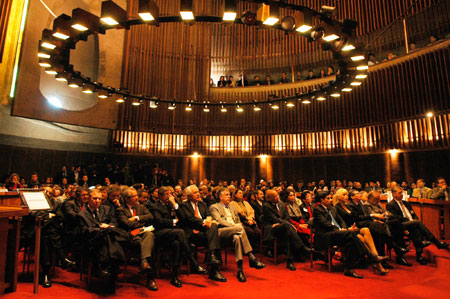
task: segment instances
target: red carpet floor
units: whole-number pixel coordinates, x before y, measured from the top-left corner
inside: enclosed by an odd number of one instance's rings
[[[124,282],[124,275],[120,275],[116,295],[105,294],[98,290],[103,288],[103,280],[93,279],[93,285],[98,291],[89,291],[85,281],[79,281],[79,273],[73,273],[56,268],[53,287],[46,289],[40,287],[39,292],[35,297],[44,298],[184,298],[191,297],[199,298],[339,298],[450,298],[450,250],[438,250],[432,245],[425,250],[425,255],[433,261],[424,267],[415,262],[414,252],[407,254],[407,260],[413,263],[413,267],[398,266],[391,262],[395,268],[387,276],[380,276],[373,273],[370,268],[356,270],[365,277],[360,280],[344,276],[342,272],[343,268],[339,262],[334,262],[333,273],[328,273],[326,268],[322,262],[315,262],[313,270],[308,262],[302,263],[296,263],[297,271],[291,272],[285,268],[284,257],[280,257],[281,263],[277,265],[273,265],[273,259],[261,258],[267,265],[266,269],[258,270],[248,268],[247,260],[244,266],[244,271],[247,277],[247,283],[239,283],[235,277],[236,267],[233,257],[229,256],[228,265],[223,267],[222,272],[227,278],[229,282],[223,283],[213,282],[204,275],[181,275],[180,279],[183,283],[183,288],[177,289],[169,284],[167,270],[161,270],[161,277],[156,280],[160,290],[156,292],[149,291],[143,286],[145,280],[137,275],[137,268],[129,266],[128,282]],[[3,299],[33,298],[33,288],[31,282],[19,282],[17,293],[4,294]]]

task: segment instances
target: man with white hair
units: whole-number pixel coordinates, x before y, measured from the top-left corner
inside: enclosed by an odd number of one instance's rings
[[[257,260],[251,251],[253,250],[248,239],[244,228],[240,220],[239,216],[235,207],[229,204],[231,200],[230,192],[228,188],[221,188],[218,192],[220,202],[211,206],[210,210],[212,217],[219,223],[219,238],[227,241],[232,240],[235,247],[235,256],[238,268],[237,277],[240,282],[245,282],[246,278],[243,271],[243,256],[247,255],[249,259],[249,266],[256,269],[261,269],[265,267],[265,264]]]
[[[226,278],[220,273],[218,266],[221,262],[215,256],[221,256],[220,247],[220,240],[218,234],[218,225],[217,221],[213,220],[210,212],[206,204],[201,199],[200,192],[196,185],[190,185],[184,189],[188,199],[188,200],[180,205],[183,217],[184,230],[189,242],[197,246],[202,245],[207,247],[209,252],[208,262],[211,266],[209,277],[213,280],[225,282]]]

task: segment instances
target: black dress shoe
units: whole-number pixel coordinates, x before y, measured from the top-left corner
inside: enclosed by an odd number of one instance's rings
[[[383,268],[388,269],[393,269],[395,268],[391,265],[386,262],[388,261],[383,261],[382,263],[381,261],[381,266],[382,264]]]
[[[344,271],[344,275],[347,276],[360,279],[364,277],[363,276],[357,273],[351,269],[345,269]]]
[[[399,255],[404,255],[410,251],[410,249],[409,248],[399,247],[401,246],[397,246],[393,248],[396,254]]]
[[[178,288],[181,288],[182,286],[181,280],[180,282],[178,278],[179,277],[173,277],[170,282],[172,285]]]
[[[379,256],[375,254],[371,253],[369,253],[368,256],[368,261],[372,263],[379,263],[388,259],[388,257],[386,256]]]
[[[249,265],[251,268],[260,269],[265,268],[266,266],[265,264],[259,261],[255,258],[256,259],[249,260]]]
[[[71,267],[75,266],[75,262],[68,259],[69,258],[65,258],[61,260],[61,268],[63,269],[70,268],[68,267],[73,268]]]
[[[157,291],[158,289],[158,287],[154,279],[150,278],[149,278],[147,282],[147,286],[146,284],[147,289],[151,290],[152,291]]]
[[[237,278],[239,282],[246,282],[246,278],[243,272],[244,271],[238,270],[237,274]]]
[[[198,265],[191,267],[191,272],[194,274],[207,274],[208,272],[207,270],[199,265]]]
[[[449,244],[446,242],[439,241],[436,243],[436,247],[439,249],[449,249],[450,244]]]
[[[419,264],[423,265],[427,265],[428,264],[428,260],[425,258],[421,256],[419,257],[417,257],[416,260]]]
[[[288,261],[290,262],[287,262],[287,268],[292,271],[296,271],[296,268],[293,262],[292,261]]]
[[[227,280],[222,274],[219,270],[215,270],[214,272],[212,269],[209,275],[209,278],[212,280],[220,282],[226,282]]]
[[[222,262],[218,259],[216,257],[214,254],[211,254],[209,260],[209,264],[214,265],[221,265]]]
[[[44,280],[43,278],[42,286],[45,288],[50,288],[52,285],[52,283],[48,275],[44,275]]]
[[[406,266],[411,267],[412,265],[411,263],[407,262],[405,258],[401,256],[396,258],[396,262],[397,264]]]
[[[430,245],[432,243],[429,241],[423,241],[419,243],[419,247],[424,248]]]

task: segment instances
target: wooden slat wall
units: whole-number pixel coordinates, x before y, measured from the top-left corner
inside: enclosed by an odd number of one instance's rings
[[[359,128],[296,134],[259,135],[231,136],[222,135],[212,136],[163,134],[128,131],[115,131],[113,135],[114,151],[124,153],[160,155],[189,155],[195,152],[209,156],[252,156],[266,154],[273,156],[305,156],[349,153],[382,152],[391,149],[404,149],[409,150],[437,148],[450,148],[450,114],[443,114],[428,118],[422,118],[379,125],[367,126]]]
[[[13,0],[1,0],[0,11],[0,62],[2,62],[3,53],[6,40],[6,36],[8,27],[8,22],[10,14],[11,7],[13,2]]]
[[[161,104],[158,109],[151,109],[146,106],[134,107],[126,104],[124,123],[119,128],[123,130],[140,131],[159,133],[209,135],[243,135],[278,134],[326,131],[351,128],[421,117],[428,111],[443,112],[450,110],[450,71],[450,40],[386,63],[382,63],[371,68],[368,77],[365,82],[350,93],[345,93],[340,99],[329,99],[323,102],[312,101],[311,105],[305,105],[297,101],[295,108],[288,108],[282,104],[278,111],[274,111],[266,105],[261,106],[263,111],[254,112],[251,106],[246,106],[244,113],[237,113],[231,106],[226,113],[221,113],[218,107],[212,107],[211,112],[205,114],[198,105],[192,112],[186,112],[182,106],[173,111],[169,111],[166,104]],[[211,102],[227,102],[259,100],[266,100],[270,94],[292,96],[299,92],[304,92],[311,88],[316,88],[330,79],[326,78],[297,83],[259,87],[237,88],[211,88],[210,93]]]

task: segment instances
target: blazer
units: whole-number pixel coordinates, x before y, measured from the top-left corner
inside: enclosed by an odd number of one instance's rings
[[[75,200],[70,200],[65,202],[62,206],[62,209],[64,226],[67,232],[75,234],[79,233],[80,230],[79,225],[79,217],[78,215],[80,211],[81,213],[82,208],[80,204]]]
[[[444,190],[439,187],[432,189],[430,197],[432,199],[441,200],[445,201],[446,200],[445,195],[445,190]],[[447,187],[446,190],[449,197],[450,197],[450,187]]]
[[[365,227],[369,225],[369,220],[370,222],[372,220],[371,216],[367,212],[361,202],[357,204],[351,200],[350,203],[346,206],[351,210],[354,221],[358,227]]]
[[[99,228],[100,224],[105,223],[118,228],[118,223],[113,211],[108,206],[100,205],[97,213],[99,218],[95,218],[93,212],[88,208],[83,209],[85,210],[80,211],[78,215],[79,215],[80,219],[81,229],[83,233],[90,233],[102,230]]]
[[[262,205],[259,204],[256,200],[252,200],[250,204],[254,211],[255,217],[255,219],[259,226],[261,227],[261,217],[263,213],[263,205],[265,201],[262,202]]]
[[[327,209],[326,209],[320,204],[314,208],[314,222],[313,226],[315,234],[315,238],[314,243],[319,248],[326,248],[329,243],[329,239],[327,235],[331,232],[338,231],[338,227],[332,224],[331,218],[327,210],[331,211],[332,216],[341,227],[342,228],[348,228],[345,222],[342,218],[338,213],[335,207],[331,206]]]
[[[395,199],[386,204],[386,210],[392,214],[390,218],[395,219],[397,219],[403,222],[409,221],[409,219],[403,216],[403,215],[402,211]],[[418,220],[418,216],[415,213],[410,203],[405,201],[402,201],[403,203],[410,213],[414,220]]]
[[[135,208],[136,210],[136,216],[140,216],[138,221],[133,221],[127,220],[132,217],[131,211],[129,210],[127,205],[123,205],[116,209],[116,214],[118,222],[120,227],[128,231],[132,231],[132,230],[146,226],[153,225],[154,221],[154,217],[143,204],[137,204]]]
[[[350,211],[350,213],[348,213],[339,203],[334,206],[334,207],[338,215],[343,219],[347,226],[352,226],[356,221],[355,217],[353,214],[351,209],[350,209],[347,204],[346,206]],[[334,215],[333,216],[334,218]]]
[[[234,225],[226,220],[226,216],[225,209],[222,203],[216,203],[218,204],[211,205],[210,208],[210,212],[213,218],[214,219],[218,222],[219,226],[219,228],[222,227],[233,227]],[[236,224],[240,223],[240,219],[238,213],[236,209],[233,205],[230,204],[229,207],[230,212],[233,219],[235,223]]]
[[[246,211],[246,213],[243,211],[241,207],[237,202],[233,201],[229,204],[234,206],[238,212],[238,213],[243,215],[246,217],[253,217],[251,218],[255,219],[255,213],[253,209],[250,204],[246,201],[242,201],[245,207]],[[245,215],[246,214],[248,215]]]
[[[176,228],[179,224],[175,226],[173,220],[177,218],[182,220],[183,216],[180,207],[176,210],[172,208],[171,203],[164,205],[159,200],[150,206],[150,210],[154,217],[155,228],[158,230],[165,228]]]
[[[427,198],[425,199],[431,198],[432,193],[432,189],[427,187],[422,187],[424,188],[415,188],[412,193],[412,197],[419,198]]]
[[[179,209],[181,209],[183,218],[182,217],[183,228],[185,231],[188,238],[193,233],[193,229],[200,231],[203,230],[203,220],[210,216],[212,217],[210,212],[207,206],[204,202],[199,201],[197,204],[198,210],[202,218],[200,219],[195,216],[195,211],[190,201],[188,200],[180,205]]]
[[[269,241],[275,239],[272,230],[272,225],[278,223],[283,224],[281,223],[286,223],[290,224],[290,218],[287,211],[285,206],[283,202],[278,202],[278,206],[280,211],[280,215],[278,214],[278,210],[275,204],[270,202],[266,201],[263,205],[262,227],[263,227],[263,241]]]
[[[309,222],[311,218],[312,220],[313,218],[313,213],[314,207],[313,205],[309,205],[310,211],[311,209],[311,214],[309,213],[308,206],[304,203],[303,202],[300,206],[300,209],[302,213],[302,218],[307,222]]]

